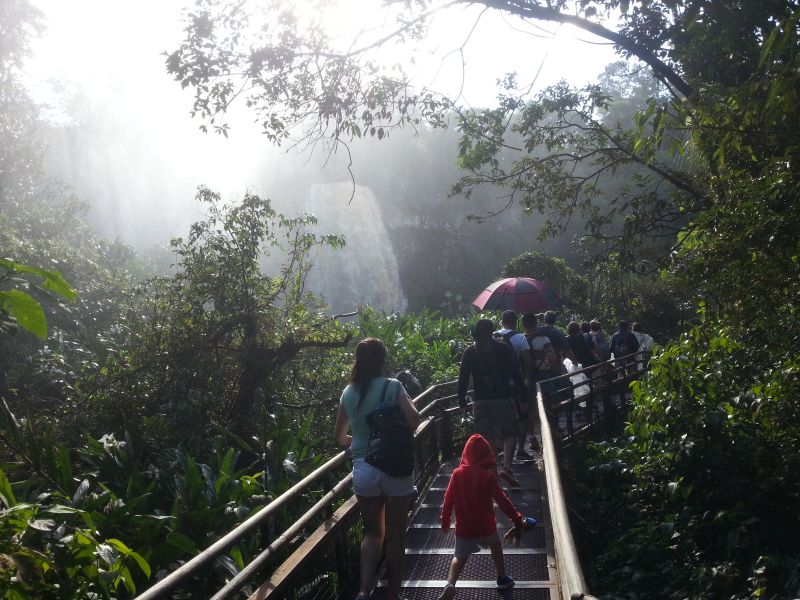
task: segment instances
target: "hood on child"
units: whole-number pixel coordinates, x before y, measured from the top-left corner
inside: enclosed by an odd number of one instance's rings
[[[490,443],[480,434],[473,434],[467,441],[464,447],[461,458],[460,467],[467,467],[473,466],[494,471],[496,467],[496,459]]]

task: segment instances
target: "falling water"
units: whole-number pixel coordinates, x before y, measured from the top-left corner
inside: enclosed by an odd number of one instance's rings
[[[334,313],[354,310],[359,305],[368,305],[386,312],[406,312],[407,301],[400,284],[398,262],[382,218],[381,211],[374,194],[369,188],[348,183],[315,184],[310,188],[308,210],[319,218],[321,232],[342,234],[346,240],[346,246],[340,250],[325,249],[320,252],[307,281],[308,288],[324,297]]]

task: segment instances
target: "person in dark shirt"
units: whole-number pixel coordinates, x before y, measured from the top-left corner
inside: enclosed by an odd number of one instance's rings
[[[577,362],[584,368],[591,367],[599,362],[596,356],[592,351],[578,323],[573,321],[567,326],[567,340]]]
[[[630,332],[628,322],[624,320],[620,320],[618,327],[618,331],[613,334],[610,344],[610,350],[616,358],[637,352],[639,349],[639,343],[634,334]]]
[[[473,328],[472,333],[475,343],[465,350],[461,361],[457,389],[458,404],[465,409],[467,405],[466,398],[470,377],[473,383],[473,430],[488,439],[502,441],[504,469],[498,474],[512,485],[519,485],[513,477],[512,464],[516,442],[518,417],[516,409],[517,403],[524,404],[525,396],[525,386],[518,360],[509,345],[493,338],[494,325],[489,319],[480,319]],[[514,383],[514,388],[519,395],[515,404],[509,380]]]
[[[610,351],[614,356],[617,367],[635,365],[635,357],[626,358],[623,362],[618,359],[636,353],[639,349],[639,343],[636,337],[629,330],[629,326],[628,322],[624,320],[620,320],[618,326],[618,331],[613,334],[610,344]]]

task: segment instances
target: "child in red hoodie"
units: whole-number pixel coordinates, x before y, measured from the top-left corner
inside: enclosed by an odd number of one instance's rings
[[[445,495],[440,517],[442,530],[449,530],[452,513],[455,509],[456,520],[454,556],[449,569],[447,585],[440,596],[440,600],[452,600],[456,593],[455,585],[470,555],[479,551],[481,547],[489,547],[496,568],[498,591],[514,586],[514,580],[506,575],[501,541],[497,532],[493,500],[521,532],[525,527],[524,517],[514,506],[497,481],[496,460],[490,443],[478,433],[468,439],[463,450],[460,464],[453,472]]]

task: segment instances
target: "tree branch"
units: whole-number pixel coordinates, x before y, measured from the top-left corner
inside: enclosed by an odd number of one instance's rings
[[[608,29],[599,24],[578,16],[566,14],[554,9],[536,4],[528,0],[515,1],[511,0],[481,0],[477,3],[522,17],[570,24],[612,42],[643,61],[647,64],[661,77],[686,97],[694,95],[694,89],[672,68],[661,60],[650,50],[634,42],[622,34]],[[475,0],[459,0],[463,3],[475,4]]]

